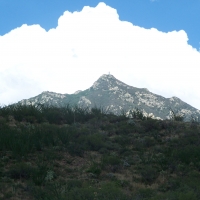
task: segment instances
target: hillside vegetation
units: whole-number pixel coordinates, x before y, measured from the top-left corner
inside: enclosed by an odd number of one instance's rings
[[[85,109],[77,107],[71,107],[67,105],[61,108],[41,105],[33,106],[12,105],[0,108],[0,200],[18,200],[22,199],[31,200],[141,200],[200,200],[200,125],[197,121],[183,122],[182,118],[178,116],[174,116],[171,120],[157,120],[146,117],[138,110],[132,113],[132,118],[129,118],[124,115],[116,116],[111,113],[105,113],[102,108]]]

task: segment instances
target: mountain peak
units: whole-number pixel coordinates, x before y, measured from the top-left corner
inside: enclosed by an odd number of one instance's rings
[[[99,79],[104,79],[102,80],[109,79],[116,79],[114,76],[109,73],[110,74],[103,74],[102,77],[101,75]]]
[[[113,75],[109,74],[102,74],[104,75],[100,76],[98,80],[94,82],[94,84],[92,86],[93,89],[95,90],[99,89],[108,90],[113,87],[120,86],[127,86],[127,85],[115,78]]]

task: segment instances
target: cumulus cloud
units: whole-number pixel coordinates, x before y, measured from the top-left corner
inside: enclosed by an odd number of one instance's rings
[[[200,109],[200,92],[198,88],[200,84],[199,74],[200,60],[200,52],[187,43],[188,39],[186,32],[184,30],[168,32],[162,32],[154,28],[146,29],[135,25],[129,22],[120,20],[116,9],[110,7],[103,3],[99,3],[96,7],[85,7],[79,12],[73,12],[66,11],[58,20],[58,27],[46,31],[39,25],[23,25],[0,37],[0,103],[3,104],[13,103],[25,98],[29,98],[47,90],[62,93],[73,93],[78,90],[83,90],[88,88],[103,74],[110,72],[118,79],[130,85],[137,87],[144,87],[155,93],[159,94],[166,97],[176,96],[190,104]]]

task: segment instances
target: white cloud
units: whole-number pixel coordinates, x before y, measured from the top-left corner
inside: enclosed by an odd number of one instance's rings
[[[200,82],[199,76],[200,60],[200,52],[187,44],[188,38],[184,30],[165,33],[153,28],[148,30],[125,21],[120,21],[116,10],[108,6],[103,3],[99,3],[95,8],[89,7],[85,7],[79,12],[72,12],[66,11],[58,20],[58,26],[46,32],[43,28],[38,25],[34,25],[30,26],[24,25],[0,37],[0,103],[5,104],[12,103],[25,98],[29,98],[47,90],[62,93],[73,93],[78,90],[88,89],[99,76],[110,71],[116,78],[130,85],[137,87],[144,87],[155,93],[162,95],[166,97],[176,96],[196,107],[200,109],[200,92],[199,88]]]

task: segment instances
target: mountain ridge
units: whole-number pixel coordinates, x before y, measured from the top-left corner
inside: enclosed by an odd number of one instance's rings
[[[166,119],[170,118],[170,109],[171,109],[182,115],[186,115],[185,116],[188,121],[191,116],[200,116],[200,111],[178,98],[174,96],[170,98],[166,98],[160,95],[152,93],[146,88],[138,88],[128,85],[121,81],[117,79],[111,74],[104,74],[95,81],[91,87],[83,91],[79,90],[72,94],[62,94],[53,92],[45,91],[38,95],[29,99],[22,100],[18,103],[29,105],[42,104],[48,104],[56,106],[63,106],[67,104],[73,105],[77,105],[80,107],[102,107],[106,111],[108,111],[118,115],[124,110],[128,116],[130,110],[134,110],[136,108],[140,109],[146,116],[150,115],[154,118],[159,119]]]

